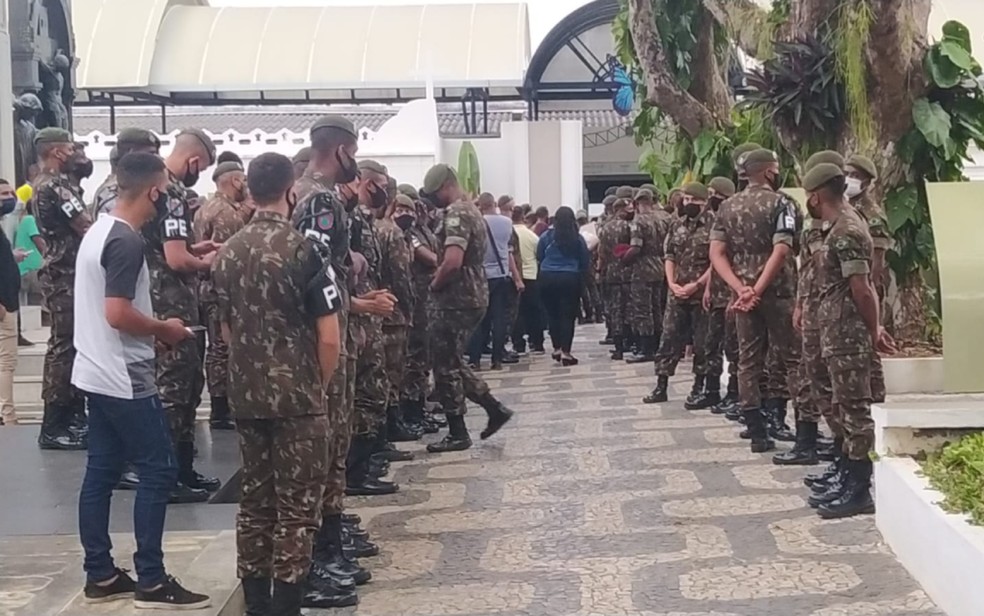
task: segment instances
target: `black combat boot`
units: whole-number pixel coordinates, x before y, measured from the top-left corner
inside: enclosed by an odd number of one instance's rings
[[[787,413],[787,400],[778,398],[765,401],[766,415],[769,431],[769,435],[776,440],[787,442],[794,442],[797,436],[790,429],[785,420]]]
[[[773,457],[773,463],[777,465],[816,465],[819,461],[816,456],[816,444],[817,424],[813,422],[805,422],[799,421],[797,425],[796,443],[790,451],[778,454]]]
[[[209,424],[211,429],[220,430],[235,430],[235,424],[232,419],[227,397],[213,397],[210,398],[211,402],[211,407]]]
[[[641,363],[647,363],[655,360],[654,336],[640,336],[638,344],[639,351],[635,354],[625,359],[626,363],[632,364]]]
[[[745,422],[748,427],[749,435],[751,442],[750,448],[752,453],[763,453],[775,449],[775,443],[768,436],[766,423],[761,409],[751,409],[743,411]]]
[[[606,333],[605,338],[599,341],[599,344],[603,346],[610,346],[614,344],[614,339],[611,330],[611,325],[606,326]]]
[[[714,407],[720,403],[722,399],[720,393],[720,375],[706,375],[705,378],[703,391],[691,402],[684,403],[687,410],[699,410],[708,409]]]
[[[364,536],[350,532],[348,527],[342,526],[343,551],[346,557],[351,559],[358,558],[366,558],[375,556],[379,554],[380,550],[378,545],[370,541],[367,532]]]
[[[351,496],[370,496],[392,494],[398,491],[398,486],[393,483],[380,480],[371,476],[370,465],[375,437],[367,435],[357,435],[352,438],[347,461],[347,483],[345,494]]]
[[[823,461],[832,462],[836,460],[841,455],[842,439],[837,439],[835,438],[828,447],[818,447],[818,458]]]
[[[350,607],[358,604],[358,597],[355,584],[350,579],[345,582],[319,577],[310,572],[304,584],[291,585],[278,581],[274,581],[274,589],[271,616],[301,616],[300,608],[324,609]],[[278,592],[284,595],[283,604],[278,604]],[[281,609],[278,605],[285,605]],[[288,611],[277,611],[283,609]]]
[[[71,406],[71,412],[68,424],[68,429],[71,434],[81,441],[86,441],[89,431],[88,422],[88,417],[86,411],[86,404],[84,398],[77,398]]]
[[[668,376],[663,375],[657,377],[657,384],[653,391],[642,400],[646,404],[650,404],[663,403],[668,401]]]
[[[370,458],[368,467],[370,476],[376,479],[380,479],[386,476],[390,469],[390,463],[386,460],[373,456],[370,456]]]
[[[374,457],[391,462],[409,461],[414,459],[414,453],[398,450],[393,444],[386,442],[381,449],[371,454]]]
[[[613,337],[613,342],[614,348],[611,353],[611,359],[614,361],[622,361],[624,358],[624,339],[620,336]]]
[[[136,490],[139,486],[139,477],[134,466],[129,462],[124,465],[124,470],[118,483],[115,489],[131,491]]]
[[[826,484],[816,483],[810,488],[812,493],[808,500],[808,505],[813,508],[817,508],[822,505],[836,501],[840,498],[847,485],[849,476],[847,459],[843,457],[838,461],[839,471]]]
[[[510,421],[514,413],[494,397],[489,391],[481,396],[476,397],[472,400],[481,406],[486,412],[488,419],[486,428],[480,434],[480,440],[486,440],[498,432],[504,425]]]
[[[330,515],[323,518],[321,527],[316,535],[311,573],[320,577],[339,579],[350,579],[357,585],[362,585],[371,580],[371,573],[367,570],[358,565],[358,561],[347,559],[344,554],[343,523],[341,515]]]
[[[875,504],[870,494],[871,479],[873,464],[869,458],[859,460],[845,459],[844,463],[846,479],[838,499],[822,504],[818,508],[818,514],[825,519],[836,519],[865,514],[873,514],[875,510]]]
[[[738,401],[738,381],[735,375],[730,374],[725,397],[719,403],[712,407],[712,413],[717,414],[726,414],[730,411],[736,410]]]
[[[435,433],[440,429],[430,422],[426,421],[424,401],[423,399],[412,400],[406,399],[401,401],[401,407],[404,421],[410,430],[423,434],[430,434]]]
[[[248,577],[241,580],[242,587],[245,601],[245,612],[244,616],[269,616],[271,607],[271,592],[272,580],[269,578]]]
[[[830,462],[830,463],[821,473],[808,475],[804,479],[804,484],[812,488],[815,486],[825,486],[835,479],[839,475],[841,468],[841,457],[839,453],[841,449],[843,443],[841,439],[834,438],[830,450],[839,452]]]
[[[694,410],[692,407],[696,400],[703,394],[705,385],[705,377],[702,375],[695,375],[692,389],[685,401],[684,408],[690,410]]]
[[[172,489],[169,495],[168,504],[190,504],[203,503],[208,501],[210,497],[209,493],[202,489],[194,489],[178,481]]]
[[[177,444],[176,451],[178,463],[178,481],[192,489],[199,490],[203,490],[209,493],[217,492],[221,487],[222,483],[219,479],[211,477],[205,477],[193,469],[194,449],[194,444],[189,442],[181,442]]]
[[[72,409],[64,405],[57,405],[45,403],[41,429],[38,439],[38,444],[41,450],[57,450],[72,451],[85,450],[87,446],[86,440],[69,430],[69,426],[72,416]]]
[[[465,423],[464,416],[460,415],[447,415],[449,432],[447,436],[439,442],[427,445],[427,451],[431,453],[438,453],[467,450],[473,445]]]
[[[395,404],[389,406],[386,411],[387,419],[387,430],[388,440],[395,443],[400,442],[408,442],[420,440],[422,434],[411,431],[403,421],[400,406]]]

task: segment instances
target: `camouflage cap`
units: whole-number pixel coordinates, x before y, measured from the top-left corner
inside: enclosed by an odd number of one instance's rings
[[[396,205],[410,209],[415,209],[415,205],[413,200],[408,196],[404,194],[398,194],[394,201]]]
[[[73,143],[72,135],[66,130],[55,127],[49,127],[39,130],[36,134],[34,140],[34,144],[45,143]]]
[[[653,192],[649,190],[644,188],[640,188],[635,194],[635,201],[644,201],[651,202],[654,200],[654,196]]]
[[[605,197],[611,196],[615,196],[615,195],[617,191],[617,187],[613,186],[611,186],[606,189],[605,193]]]
[[[843,169],[834,164],[828,163],[819,163],[808,172],[803,179],[803,187],[806,191],[810,192],[814,191],[831,180],[838,177],[843,177],[844,173]]]
[[[779,161],[778,155],[772,150],[762,148],[749,152],[743,159],[742,164],[745,168],[750,165],[757,164],[778,163]]]
[[[735,165],[739,164],[741,156],[756,150],[762,149],[761,145],[754,142],[747,142],[734,148],[732,152],[732,160]]]
[[[432,166],[425,175],[422,189],[425,193],[432,194],[438,191],[448,181],[457,179],[456,173],[452,167],[443,163]]]
[[[839,167],[843,168],[845,164],[845,158],[839,153],[832,150],[824,150],[815,153],[809,157],[803,167],[803,174],[808,172],[817,165],[823,163],[833,164]]]
[[[697,199],[704,200],[708,199],[708,193],[707,188],[704,184],[697,182],[692,182],[685,185],[682,189],[685,195],[688,195]]]
[[[219,163],[215,169],[212,175],[213,182],[218,181],[220,177],[228,173],[239,171],[240,173],[245,171],[241,164],[233,161]]]
[[[294,156],[292,160],[292,164],[309,163],[311,159],[312,149],[310,146],[306,146],[297,152]]]
[[[849,157],[845,164],[861,170],[863,171],[873,179],[877,179],[878,175],[877,167],[871,159],[861,155],[856,154]]]
[[[712,179],[708,185],[708,187],[716,191],[717,193],[726,197],[732,197],[736,191],[735,185],[731,179],[719,176]]]
[[[388,171],[386,167],[374,160],[368,159],[358,162],[358,169],[361,171],[365,170],[388,176]]]
[[[210,166],[215,163],[216,157],[216,148],[211,138],[205,132],[200,129],[194,128],[190,128],[180,131],[178,137],[187,135],[194,136],[206,150],[209,157],[208,165]]]
[[[311,127],[310,132],[312,133],[320,129],[331,128],[341,130],[350,134],[354,137],[358,137],[356,129],[353,123],[345,117],[340,115],[333,115],[329,116],[323,116],[317,119]]]
[[[136,127],[128,127],[120,130],[116,136],[116,142],[117,146],[124,146],[124,149],[128,148],[151,147],[159,149],[160,145],[160,141],[156,135],[148,130]]]
[[[615,195],[617,198],[624,199],[633,199],[636,193],[636,189],[630,186],[621,186],[616,189]]]
[[[419,194],[416,188],[409,184],[400,184],[397,188],[399,193],[406,196],[415,201],[419,199]]]

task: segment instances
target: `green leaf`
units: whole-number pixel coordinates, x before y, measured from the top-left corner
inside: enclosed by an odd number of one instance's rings
[[[886,196],[887,219],[891,233],[894,234],[908,223],[916,221],[919,204],[919,195],[915,186],[909,185],[893,191]]]
[[[972,69],[975,63],[974,59],[968,51],[962,47],[960,43],[950,40],[945,40],[940,45],[940,50],[942,54],[950,60],[953,64],[962,69],[968,71]]]
[[[937,147],[946,147],[951,127],[951,116],[936,102],[931,103],[926,99],[920,99],[915,102],[912,113],[914,122],[916,126],[930,144]]]
[[[950,40],[956,43],[969,54],[973,52],[971,34],[968,28],[960,22],[952,20],[947,22],[942,26],[943,35],[946,40]]]
[[[710,131],[703,131],[694,142],[693,148],[695,157],[699,160],[705,159],[711,151],[715,144],[716,138],[714,134]]]
[[[924,61],[924,66],[936,85],[942,88],[951,88],[959,84],[964,73],[950,60],[943,55],[939,47],[933,47],[926,55]]]

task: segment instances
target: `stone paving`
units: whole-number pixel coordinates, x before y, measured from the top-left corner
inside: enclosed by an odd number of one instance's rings
[[[375,579],[361,590],[360,607],[315,615],[403,616],[856,616],[941,614],[882,543],[872,517],[824,523],[805,505],[804,470],[774,467],[768,457],[751,454],[731,423],[706,411],[688,412],[681,407],[691,381],[685,365],[672,383],[671,402],[661,405],[640,404],[652,384],[651,365],[632,366],[607,360],[607,349],[596,344],[602,330],[596,326],[580,328],[575,352],[583,362],[573,369],[555,366],[549,357],[530,358],[503,372],[483,372],[488,383],[517,412],[515,420],[493,439],[464,452],[430,456],[416,443],[417,460],[393,466],[400,494],[351,501],[384,551],[371,561]],[[468,417],[475,436],[485,421],[477,407]]]

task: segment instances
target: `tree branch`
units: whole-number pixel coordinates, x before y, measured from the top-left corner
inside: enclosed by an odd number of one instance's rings
[[[713,16],[715,21],[726,29],[732,36],[739,47],[749,56],[760,59],[763,39],[769,36],[767,32],[769,11],[763,8],[753,0],[702,0],[703,7]]]

